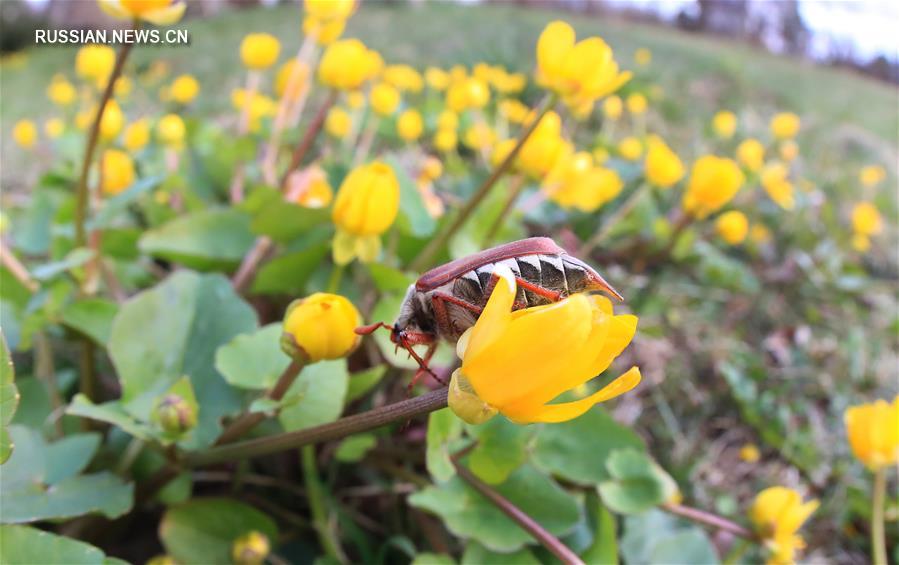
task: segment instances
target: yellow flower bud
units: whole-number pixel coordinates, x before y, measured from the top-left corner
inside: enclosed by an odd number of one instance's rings
[[[750,227],[749,237],[752,242],[758,245],[771,241],[772,235],[769,229],[763,224],[755,223]]]
[[[91,44],[80,48],[76,56],[76,71],[78,75],[87,80],[92,81],[97,81],[106,80],[112,71],[115,63],[115,52],[113,48],[105,45],[97,45]]]
[[[371,79],[379,73],[383,64],[378,54],[369,50],[362,42],[356,39],[346,39],[333,42],[326,48],[319,65],[318,76],[320,81],[327,86],[343,90],[358,90],[364,82]]]
[[[176,394],[167,394],[156,406],[153,413],[153,419],[166,434],[177,437],[182,436],[197,426],[197,408],[180,396]]]
[[[378,114],[382,116],[387,116],[394,113],[400,102],[400,95],[398,90],[387,83],[382,82],[375,85],[372,89],[370,94],[370,98],[372,109]]]
[[[447,110],[443,110],[438,117],[437,128],[443,130],[443,129],[455,131],[458,127],[459,119],[457,113]]]
[[[125,118],[118,103],[114,100],[108,101],[100,123],[100,136],[103,140],[110,141],[118,136],[124,126]]]
[[[181,117],[175,114],[168,114],[160,119],[156,128],[157,137],[162,144],[175,149],[182,148],[186,132],[186,127]]]
[[[646,66],[650,64],[652,59],[652,54],[650,50],[646,48],[638,48],[634,54],[634,59],[635,63],[639,66]]]
[[[722,158],[712,155],[706,155],[701,157],[693,164],[687,188],[682,203],[685,212],[697,218],[703,218],[720,209],[732,200],[744,182],[744,176],[735,162],[726,158]]]
[[[433,142],[435,148],[442,152],[448,152],[453,150],[457,147],[458,139],[456,132],[451,129],[438,129],[435,135]]]
[[[356,0],[304,0],[304,7],[307,14],[318,19],[323,21],[336,20],[345,20],[351,16],[355,6]]]
[[[785,140],[780,144],[779,148],[779,152],[782,159],[788,162],[792,161],[798,156],[799,152],[799,146],[795,141],[791,140]]]
[[[745,215],[741,211],[731,210],[719,216],[716,221],[715,225],[716,231],[723,240],[730,245],[738,245],[744,241],[749,231],[749,222]]]
[[[775,563],[792,563],[796,550],[805,547],[804,541],[797,533],[803,524],[818,507],[819,503],[815,499],[803,504],[801,494],[791,489],[779,486],[765,489],[756,496],[749,511],[749,516],[757,532],[771,553],[771,561]]]
[[[859,173],[859,180],[863,186],[868,187],[874,186],[883,181],[886,177],[886,171],[881,165],[870,165],[862,168]]]
[[[143,20],[161,26],[170,25],[180,20],[186,9],[186,2],[171,0],[99,0],[98,4],[103,11],[116,18],[134,20]]]
[[[260,532],[253,530],[239,537],[233,542],[231,556],[235,565],[263,565],[270,552],[270,542],[267,536]]]
[[[129,155],[122,151],[114,149],[109,149],[103,152],[101,164],[102,180],[101,189],[103,193],[108,196],[113,196],[120,193],[131,186],[135,180],[135,171],[133,161]]]
[[[739,452],[740,459],[745,462],[750,463],[755,463],[759,461],[761,456],[759,449],[757,446],[751,443],[747,443],[742,446]]]
[[[623,111],[623,104],[622,99],[618,96],[613,95],[606,98],[603,102],[603,113],[609,120],[614,121],[620,118]]]
[[[125,130],[123,136],[123,145],[128,151],[133,153],[143,148],[149,142],[150,136],[150,125],[147,118],[142,118],[129,125]]]
[[[761,142],[753,138],[748,138],[740,143],[736,150],[736,155],[739,162],[751,172],[758,172],[762,167],[764,163],[764,159],[765,149]]]
[[[397,120],[397,132],[401,139],[408,142],[417,140],[422,134],[424,125],[421,115],[417,110],[410,109],[401,113]]]
[[[18,145],[24,149],[29,149],[33,148],[37,141],[38,137],[38,131],[33,121],[29,120],[21,120],[15,123],[12,134],[14,140]]]
[[[51,118],[45,122],[44,127],[44,131],[48,138],[55,139],[59,137],[63,132],[65,128],[65,124],[63,120],[59,118]]]
[[[449,86],[450,78],[448,73],[442,69],[435,67],[428,67],[425,72],[425,80],[428,86],[434,90],[439,91],[443,91]]]
[[[851,215],[853,230],[856,233],[868,236],[879,234],[883,229],[883,223],[881,215],[875,206],[868,202],[860,202],[853,207]]]
[[[494,144],[496,137],[495,131],[485,123],[479,122],[466,129],[463,137],[463,141],[467,147],[476,150],[486,149]]]
[[[631,161],[637,161],[643,153],[643,146],[640,140],[633,136],[629,136],[622,139],[617,146],[617,150],[620,156],[625,159]]]
[[[847,430],[848,439],[853,453],[861,462],[871,470],[875,470],[899,464],[899,396],[896,396],[891,404],[882,399],[870,403],[849,407],[844,414],[844,420]]]
[[[245,36],[240,45],[240,56],[243,63],[247,68],[255,70],[262,70],[271,67],[276,61],[280,52],[280,41],[275,37],[266,33],[253,33]]]
[[[653,185],[662,188],[669,188],[680,180],[684,175],[685,171],[684,166],[677,154],[658,136],[651,136],[648,140],[648,149],[645,164],[645,172],[647,180]]]
[[[323,20],[312,16],[307,16],[303,21],[303,33],[308,36],[314,36],[316,41],[320,45],[329,45],[338,39],[342,34],[345,29],[346,24],[346,20],[340,19]]]
[[[70,82],[60,75],[56,75],[53,79],[47,89],[47,97],[55,104],[61,106],[67,106],[75,100],[76,96],[75,88]]]
[[[531,108],[516,99],[508,98],[501,101],[499,105],[500,113],[510,122],[516,124],[521,124],[526,120]]]
[[[364,262],[374,261],[380,252],[380,237],[393,223],[398,213],[400,192],[399,183],[391,167],[379,160],[356,168],[347,175],[339,189],[332,212],[332,219],[337,227],[337,232],[334,243],[333,252],[335,262],[345,264],[357,257]]]
[[[433,181],[440,177],[443,173],[443,166],[441,162],[438,158],[431,156],[427,156],[424,161],[421,168],[420,177],[425,179],[428,181]]]
[[[715,133],[720,139],[730,139],[735,133],[737,125],[737,117],[733,112],[727,111],[719,111],[713,116],[712,126]]]
[[[648,104],[646,97],[643,94],[635,93],[628,96],[626,101],[626,105],[629,113],[636,115],[642,114],[646,111]]]
[[[417,93],[423,89],[424,85],[424,80],[418,71],[408,65],[389,65],[383,71],[383,80],[401,91]]]
[[[116,81],[114,88],[114,92],[115,96],[124,98],[131,92],[132,88],[132,83],[130,78],[126,76],[120,76]],[[101,88],[105,86],[105,84],[97,86]]]
[[[326,293],[315,293],[304,299],[295,301],[288,308],[284,321],[282,346],[295,360],[299,354],[304,362],[314,363],[321,360],[342,358],[352,352],[359,343],[360,337],[353,331],[361,324],[361,316],[353,304],[343,296]]]
[[[352,119],[348,112],[339,107],[332,107],[329,111],[326,118],[325,127],[328,134],[338,139],[343,139],[348,135],[352,127]]]
[[[307,208],[323,208],[329,205],[333,198],[333,190],[329,182],[326,174],[324,170],[317,166],[312,166],[308,172],[309,177],[307,187],[297,196],[296,203]]]
[[[276,76],[274,86],[275,92],[278,97],[286,97],[291,100],[297,100],[307,87],[309,78],[309,68],[307,64],[291,59],[282,65],[279,69]],[[293,77],[293,87],[289,93],[286,93]]]
[[[176,78],[170,86],[169,92],[170,98],[181,104],[188,104],[195,99],[199,92],[200,86],[195,77],[189,74],[185,74]]]
[[[796,114],[788,112],[783,112],[775,115],[772,119],[770,125],[770,129],[773,135],[777,139],[787,139],[795,137],[800,128],[800,119]]]

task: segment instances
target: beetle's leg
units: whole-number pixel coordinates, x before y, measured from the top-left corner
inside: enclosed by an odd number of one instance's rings
[[[552,302],[558,302],[562,297],[562,293],[557,291],[552,290],[525,280],[517,276],[515,279],[518,286],[545,298],[546,298]]]
[[[472,312],[478,317],[484,308],[443,292],[434,292],[430,294],[435,317],[438,327],[455,330],[449,315],[447,308],[447,303],[453,304],[459,306]]]
[[[422,377],[427,373],[428,373],[441,384],[445,386],[447,384],[444,379],[435,374],[429,367],[429,363],[437,347],[437,341],[430,343],[424,356],[418,369],[407,387],[407,391],[410,396],[413,388]]]

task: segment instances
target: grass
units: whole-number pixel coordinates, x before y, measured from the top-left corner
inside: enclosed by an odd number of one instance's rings
[[[674,97],[684,140],[696,127],[704,127],[713,112],[721,108],[752,108],[754,113],[746,119],[766,120],[772,112],[787,108],[803,115],[805,135],[814,139],[810,151],[839,157],[842,149],[824,146],[845,140],[881,154],[888,163],[895,151],[899,129],[899,91],[894,87],[842,70],[821,67],[796,59],[776,56],[742,44],[655,26],[556,11],[526,10],[504,5],[466,6],[442,1],[416,5],[367,3],[351,21],[346,35],[358,37],[383,53],[386,61],[407,62],[418,66],[489,61],[526,71],[532,68],[535,39],[549,20],[560,17],[572,22],[579,34],[599,34],[607,40],[624,66],[631,66],[633,52],[640,47],[650,47],[654,56],[650,71],[669,98]],[[160,56],[170,61],[174,73],[194,72],[204,88],[195,111],[214,112],[230,107],[230,91],[244,81],[237,53],[242,36],[251,31],[266,31],[279,36],[283,43],[282,60],[297,49],[301,38],[299,15],[293,5],[240,11],[229,11],[214,19],[191,21],[183,24],[191,33],[192,45],[160,48],[142,47],[136,50],[133,62],[140,65]],[[0,74],[2,138],[6,144],[14,121],[24,117],[42,119],[55,112],[43,94],[50,77],[59,71],[71,75],[76,49],[63,47],[30,48],[24,60],[4,64]]]

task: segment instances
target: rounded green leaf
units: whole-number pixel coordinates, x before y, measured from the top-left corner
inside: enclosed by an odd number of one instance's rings
[[[218,348],[215,358],[215,366],[229,384],[241,388],[257,390],[266,390],[272,387],[290,363],[290,359],[282,350],[280,346],[282,327],[281,323],[273,323],[253,332],[236,336],[232,340]]]

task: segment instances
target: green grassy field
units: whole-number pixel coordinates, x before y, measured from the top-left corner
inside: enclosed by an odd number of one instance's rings
[[[369,3],[350,22],[347,36],[357,36],[383,53],[385,59],[423,66],[429,64],[470,63],[484,60],[527,71],[532,66],[534,41],[547,21],[560,17],[572,22],[580,33],[599,33],[613,46],[619,59],[629,65],[635,48],[648,47],[654,52],[652,71],[669,96],[677,95],[688,125],[693,117],[705,119],[717,108],[751,106],[757,111],[788,109],[802,113],[812,133],[827,131],[826,137],[849,136],[888,151],[895,147],[899,125],[899,94],[895,88],[845,71],[819,67],[804,61],[774,56],[751,47],[713,38],[696,36],[668,29],[570,13],[519,9],[506,6],[461,6],[440,1],[423,5],[388,5]],[[186,23],[193,41],[189,47],[139,48],[134,59],[138,64],[160,56],[170,59],[175,72],[194,72],[200,79],[204,92],[199,101],[201,110],[217,110],[229,105],[228,92],[242,81],[236,49],[244,33],[267,30],[283,39],[285,52],[293,52],[299,44],[299,18],[295,7],[284,7],[228,12],[214,19]],[[3,98],[0,110],[5,140],[15,119],[47,116],[53,111],[42,92],[54,72],[72,72],[75,49],[49,47],[29,50],[24,64],[4,65],[1,81]]]

